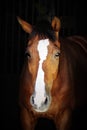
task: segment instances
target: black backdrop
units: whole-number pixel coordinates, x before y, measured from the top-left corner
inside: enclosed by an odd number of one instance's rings
[[[55,15],[59,17],[61,20],[62,25],[60,35],[63,37],[73,35],[80,35],[87,36],[87,15],[86,4],[84,0],[80,1],[76,0],[51,0],[53,1],[47,0],[1,0],[0,5],[0,14],[1,12],[0,21],[0,50],[1,54],[0,65],[1,65],[0,70],[1,68],[0,74],[1,84],[2,84],[1,88],[2,102],[1,100],[2,116],[2,130],[8,130],[6,129],[13,130],[19,130],[20,128],[19,114],[18,99],[19,79],[21,70],[23,63],[24,53],[28,36],[27,35],[21,28],[17,21],[17,16],[19,16],[32,24],[34,24],[40,19],[44,17],[49,18],[50,21]],[[81,124],[82,120],[77,121],[79,120],[75,116],[75,120],[74,124],[78,124],[76,128],[77,129],[84,129],[85,125],[85,120],[82,125],[79,126],[79,122]],[[80,120],[80,112],[80,111],[76,112]],[[86,115],[82,113],[81,118],[85,118],[87,116],[83,116]]]

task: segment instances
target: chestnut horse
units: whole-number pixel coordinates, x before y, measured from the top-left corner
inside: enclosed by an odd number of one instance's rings
[[[26,58],[24,66],[22,72],[21,76],[20,89],[19,100],[21,115],[21,119],[23,130],[34,130],[36,125],[37,119],[41,117],[44,118],[52,119],[54,122],[57,130],[68,130],[70,126],[71,117],[73,109],[74,109],[76,104],[79,104],[78,98],[75,89],[79,84],[79,90],[80,88],[80,81],[83,80],[80,76],[80,72],[87,72],[87,39],[83,38],[79,36],[75,36],[63,39],[59,39],[59,32],[61,24],[59,19],[56,17],[54,17],[51,24],[47,21],[44,20],[39,22],[35,27],[31,25],[25,21],[18,17],[18,20],[23,29],[28,33],[29,33],[29,39],[26,50]],[[79,66],[80,63],[80,68]]]

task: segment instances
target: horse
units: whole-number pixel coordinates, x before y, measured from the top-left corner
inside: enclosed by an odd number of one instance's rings
[[[24,31],[29,34],[29,38],[26,49],[25,54],[25,60],[21,75],[20,82],[19,94],[20,116],[22,126],[23,130],[34,130],[37,122],[39,118],[45,118],[53,120],[55,124],[57,130],[66,130],[70,129],[71,123],[72,111],[76,108],[74,107],[79,106],[79,102],[81,104],[80,96],[79,95],[79,99],[77,93],[84,85],[86,89],[87,83],[84,81],[87,81],[87,77],[83,75],[87,74],[87,39],[80,36],[71,36],[63,39],[59,37],[59,33],[61,26],[61,24],[60,19],[55,16],[52,20],[51,24],[49,21],[43,20],[39,21],[36,25],[32,25],[25,21],[19,17],[17,18],[19,23]],[[82,104],[85,100],[83,97],[83,99]],[[82,91],[80,91],[81,93],[82,95]]]

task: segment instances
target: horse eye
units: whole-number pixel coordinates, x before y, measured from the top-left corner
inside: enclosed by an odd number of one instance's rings
[[[31,56],[29,52],[26,52],[25,55],[26,57],[31,58]]]
[[[55,57],[59,57],[60,56],[60,52],[57,52],[55,55]]]

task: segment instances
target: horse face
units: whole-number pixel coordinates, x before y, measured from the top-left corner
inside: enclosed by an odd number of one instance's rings
[[[35,41],[34,44],[30,45],[30,47],[28,47],[29,57],[28,68],[29,66],[29,72],[31,73],[33,82],[34,90],[34,91],[30,98],[30,102],[34,109],[39,112],[43,112],[47,111],[51,103],[51,98],[52,100],[51,94],[51,90],[53,85],[53,81],[56,79],[58,72],[59,58],[60,50],[57,45],[58,43],[58,41],[57,41],[54,43],[53,43],[48,39],[42,39],[44,40]]]
[[[51,95],[51,91],[53,86],[53,82],[56,78],[58,73],[59,57],[60,51],[60,44],[58,41],[59,32],[61,25],[60,20],[56,17],[54,17],[51,24],[47,22],[43,25],[43,22],[38,24],[38,26],[36,26],[36,31],[30,24],[18,17],[18,21],[22,27],[24,31],[30,34],[34,31],[35,37],[31,38],[31,39],[29,42],[28,48],[27,49],[29,62],[28,63],[28,68],[31,79],[29,82],[34,89],[34,91],[30,98],[30,102],[34,109],[39,112],[44,112],[48,110],[51,103],[52,96]],[[55,40],[52,40],[51,38],[54,37],[55,37]],[[29,91],[33,91],[32,88],[30,88],[31,90]],[[42,36],[42,37],[38,37],[38,36]],[[49,39],[44,39],[46,38],[49,38]],[[48,40],[51,39],[51,40],[52,41]],[[43,36],[42,35],[43,33]],[[52,42],[53,41],[55,42]]]

